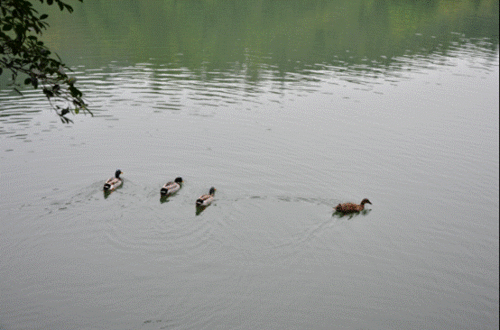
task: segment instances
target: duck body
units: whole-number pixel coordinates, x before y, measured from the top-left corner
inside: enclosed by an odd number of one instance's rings
[[[196,206],[200,207],[202,206],[206,206],[210,205],[213,201],[214,200],[214,196],[216,189],[213,187],[211,187],[209,193],[210,194],[205,194],[199,197],[196,201]]]
[[[115,173],[115,177],[113,177],[107,180],[104,185],[103,188],[104,191],[112,191],[118,187],[122,185],[123,181],[120,177],[120,176],[122,173],[122,171],[118,169]]]
[[[172,181],[168,182],[161,188],[160,192],[162,196],[166,196],[171,195],[178,191],[181,187],[181,183],[182,185],[183,181],[181,177],[177,177],[172,183]]]
[[[347,213],[360,212],[364,210],[364,205],[367,204],[373,204],[366,198],[362,200],[360,204],[351,203],[347,203],[339,204],[334,209],[338,212]]]

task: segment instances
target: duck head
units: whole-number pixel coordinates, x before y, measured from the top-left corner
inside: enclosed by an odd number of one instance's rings
[[[122,173],[123,172],[119,169],[117,169],[115,173],[115,178],[119,178],[119,177]]]
[[[216,190],[214,187],[211,187],[209,193],[209,194],[213,196]]]
[[[371,204],[372,206],[372,203],[366,198],[361,201],[361,205],[367,204]]]
[[[180,184],[181,183],[183,183],[183,179],[180,177],[178,177],[173,181]]]

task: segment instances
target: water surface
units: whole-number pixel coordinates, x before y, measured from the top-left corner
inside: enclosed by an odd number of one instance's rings
[[[499,141],[498,1],[363,2],[359,1],[262,1],[220,2],[176,1],[112,2],[95,1],[76,5],[73,15],[50,12],[51,28],[43,37],[71,66],[95,116],[74,116],[75,125],[62,125],[38,91],[25,90],[23,98],[10,91],[2,79],[0,98],[1,218],[0,327],[7,329],[244,329],[367,328],[371,329],[472,328],[498,328]],[[367,196],[373,203],[365,214],[342,217],[334,216],[332,207],[346,201],[358,202]],[[186,183],[176,195],[162,202],[159,191],[163,183],[181,175]],[[123,171],[124,186],[104,197],[101,185],[118,167]],[[217,188],[215,203],[199,213],[194,206],[195,199],[213,186]]]

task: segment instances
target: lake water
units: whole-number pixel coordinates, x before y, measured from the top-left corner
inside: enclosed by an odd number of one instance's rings
[[[0,329],[498,329],[499,323],[499,75],[498,1],[237,1],[96,1],[74,4],[74,14],[49,10],[51,27],[43,38],[71,67],[95,117],[76,115],[72,125],[62,125],[39,90],[25,90],[23,98],[10,90],[4,73],[0,93],[0,221]],[[364,197],[372,200],[366,212],[351,217],[334,215],[332,207],[342,202],[360,202]],[[178,176],[186,181],[179,192],[165,201],[160,199],[160,186]],[[124,186],[105,197],[101,185],[119,168],[123,171]],[[199,213],[193,203],[213,185],[217,190],[214,203]]]

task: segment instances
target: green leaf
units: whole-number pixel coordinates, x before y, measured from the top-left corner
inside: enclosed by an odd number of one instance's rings
[[[46,88],[45,89],[44,87],[43,92],[46,96],[46,97],[50,99],[50,98],[54,96],[54,93]]]
[[[72,85],[69,85],[71,86],[67,89],[69,90],[71,96],[75,98],[80,98],[82,95],[82,93],[76,88]]]

